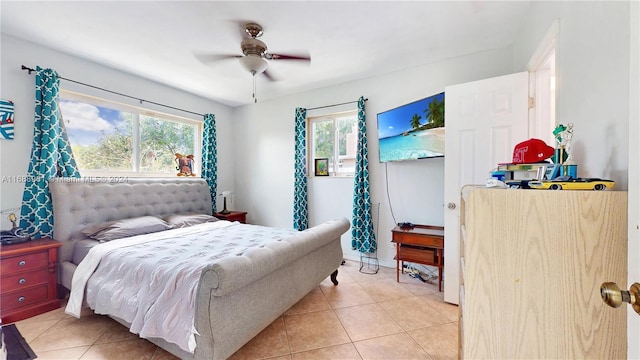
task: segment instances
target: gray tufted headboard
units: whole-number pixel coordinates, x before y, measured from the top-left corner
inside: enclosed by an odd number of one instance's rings
[[[212,214],[212,200],[206,180],[199,178],[93,178],[54,178],[49,181],[49,187],[52,197],[54,221],[54,238],[63,243],[59,256],[59,262],[69,261],[73,254],[72,240],[84,238],[80,231],[89,224],[148,215],[162,217],[166,215],[182,213],[201,213]]]

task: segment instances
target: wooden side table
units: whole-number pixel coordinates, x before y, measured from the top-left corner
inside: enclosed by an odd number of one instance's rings
[[[219,219],[224,220],[233,221],[237,221],[241,223],[246,223],[246,218],[247,212],[237,211],[229,211],[231,212],[227,214],[223,214],[219,212],[218,213],[214,213],[213,216]]]
[[[60,301],[57,297],[57,265],[58,249],[62,244],[52,239],[37,239],[25,243],[0,246],[0,302],[3,306],[0,310],[0,317],[3,324],[14,322],[56,309],[60,307]]]
[[[415,225],[410,228],[403,228],[396,226],[392,231],[392,242],[396,244],[396,265],[397,279],[398,283],[400,270],[404,273],[404,261],[438,267],[439,280],[439,291],[442,291],[442,275],[444,263],[443,255],[444,245],[444,227],[439,226],[419,225]],[[399,269],[402,261],[402,270]]]

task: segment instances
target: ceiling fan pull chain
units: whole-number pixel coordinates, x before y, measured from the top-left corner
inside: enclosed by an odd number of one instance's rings
[[[257,103],[256,92],[256,81],[255,70],[252,74],[253,80],[253,94],[254,103]]]

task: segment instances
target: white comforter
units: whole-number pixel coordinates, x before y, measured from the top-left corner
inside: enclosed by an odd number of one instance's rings
[[[241,254],[249,248],[292,235],[296,230],[271,228],[225,221],[219,221],[184,228],[143,235],[112,241],[95,246],[78,266],[73,276],[71,293],[65,312],[79,318],[86,288],[86,301],[95,313],[115,316],[132,324],[130,331],[144,338],[157,337],[176,344],[185,351],[193,352],[196,346],[194,321],[196,292],[201,271],[206,265],[229,254]]]

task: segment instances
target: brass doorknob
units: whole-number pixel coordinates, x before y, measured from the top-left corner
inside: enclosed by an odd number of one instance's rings
[[[605,303],[610,306],[616,308],[620,307],[623,302],[629,303],[638,314],[640,314],[640,284],[636,283],[632,284],[629,291],[621,290],[617,284],[612,282],[606,282],[601,285],[600,292],[602,298]]]

